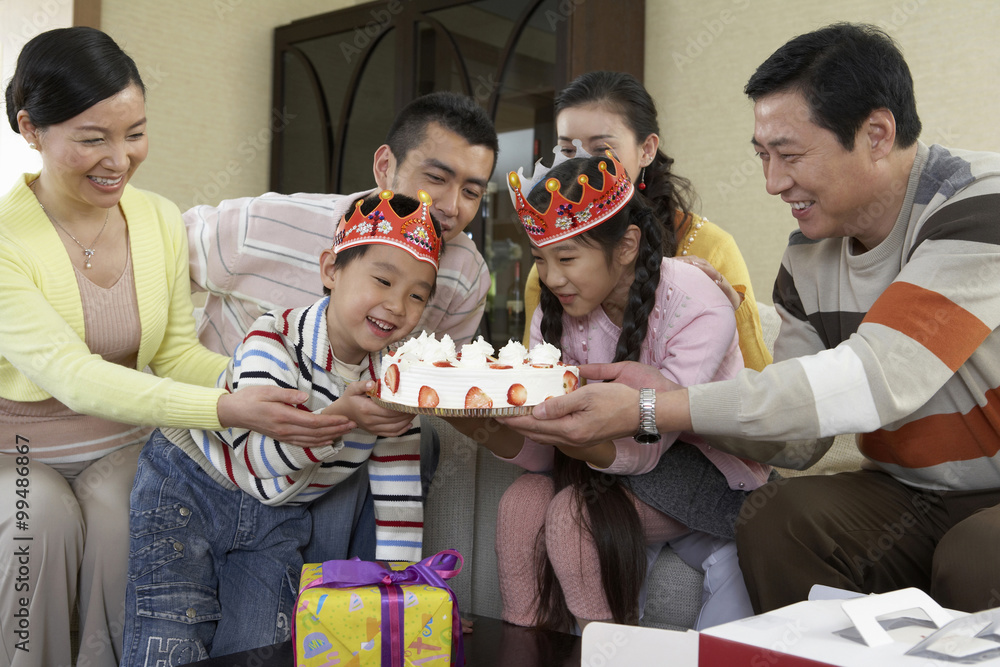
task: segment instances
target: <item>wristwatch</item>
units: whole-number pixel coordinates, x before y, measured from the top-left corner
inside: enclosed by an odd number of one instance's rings
[[[655,417],[655,403],[656,397],[655,390],[650,388],[642,388],[639,394],[639,411],[640,421],[638,430],[633,438],[640,444],[653,444],[659,441],[661,436],[658,432]]]

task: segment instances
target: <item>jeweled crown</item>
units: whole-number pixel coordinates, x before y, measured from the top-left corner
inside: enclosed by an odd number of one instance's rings
[[[581,173],[576,180],[583,186],[579,201],[573,201],[564,197],[560,192],[562,185],[556,177],[547,179],[544,186],[552,195],[545,212],[539,211],[528,202],[521,188],[521,179],[516,172],[508,172],[508,185],[512,193],[517,214],[531,240],[538,248],[571,238],[596,226],[614,215],[630,200],[634,193],[634,187],[625,170],[611,150],[605,152],[606,158],[613,163],[614,175],[608,174],[608,162],[603,159],[597,166],[603,175],[603,182],[598,190],[591,184],[587,175]]]
[[[402,217],[397,214],[390,203],[395,194],[390,189],[379,192],[380,203],[369,213],[364,215],[361,210],[363,200],[358,201],[349,217],[345,215],[341,221],[334,239],[334,251],[339,253],[343,249],[365,244],[386,244],[405,250],[419,260],[427,262],[438,268],[442,240],[435,230],[429,211],[432,200],[428,193],[422,190],[418,191],[417,196],[420,206],[409,215]]]

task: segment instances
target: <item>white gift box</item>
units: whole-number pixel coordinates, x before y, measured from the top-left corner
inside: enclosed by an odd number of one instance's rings
[[[677,631],[644,627],[627,626],[601,622],[590,622],[585,628],[582,635],[580,667],[635,667],[645,665],[669,665],[673,667],[697,667],[699,634],[693,630]]]
[[[911,588],[880,595],[863,596],[850,599],[826,599],[801,602],[753,617],[703,630],[699,638],[699,665],[703,667],[746,665],[753,667],[801,667],[823,665],[850,667],[869,665],[880,667],[913,667],[935,665],[939,667],[956,664],[1000,665],[1000,637],[997,633],[1000,609],[972,615],[943,609],[921,590]]]

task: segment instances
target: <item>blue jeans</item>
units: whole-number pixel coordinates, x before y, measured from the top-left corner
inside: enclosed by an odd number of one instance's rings
[[[269,507],[241,491],[225,489],[211,478],[191,458],[156,431],[142,450],[130,499],[130,552],[125,603],[126,613],[122,667],[169,667],[288,640],[294,618],[293,610],[302,563],[302,550],[309,541],[313,522],[308,507],[296,505]]]
[[[347,559],[355,556],[367,561],[375,561],[375,521],[373,499],[368,481],[367,461],[353,475],[310,504],[310,512],[313,518],[312,538],[304,553],[306,562],[311,563]],[[424,501],[437,468],[440,452],[440,438],[429,423],[421,421],[421,473]]]
[[[305,563],[318,563],[330,560],[344,560],[355,556],[367,561],[374,561],[376,544],[374,506],[368,476],[368,465],[366,461],[349,477],[310,504],[309,511],[312,518],[312,538],[303,553]]]

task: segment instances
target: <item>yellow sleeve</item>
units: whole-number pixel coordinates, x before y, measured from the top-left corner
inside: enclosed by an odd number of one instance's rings
[[[686,246],[689,254],[701,257],[714,266],[744,298],[743,302],[736,311],[737,327],[740,347],[746,367],[759,371],[772,362],[772,357],[765,344],[756,301],[745,262],[734,238],[729,234],[713,223],[703,219],[703,224],[693,242]]]
[[[155,311],[163,312],[162,307],[166,305],[166,321],[158,324],[163,327],[163,338],[148,365],[160,377],[166,377],[181,383],[214,388],[219,375],[227,368],[229,357],[218,354],[204,347],[197,338],[191,295],[191,283],[189,275],[189,259],[187,234],[179,211],[171,201],[152,193],[142,192],[154,204],[165,253],[165,267],[168,277],[167,283],[166,304],[159,303]]]
[[[202,386],[159,377],[109,362],[90,351],[84,340],[82,305],[70,263],[50,226],[39,224],[39,213],[27,186],[0,201],[0,312],[7,314],[0,325],[0,395],[13,401],[32,402],[54,396],[74,411],[125,423],[219,429],[216,403],[225,390],[214,388],[214,379],[225,366],[226,358],[200,354],[188,361],[187,374],[198,377]],[[143,352],[143,344],[158,349],[157,323],[177,311],[191,310],[189,294],[185,305],[176,293],[163,288],[171,277],[176,277],[175,289],[188,289],[185,252],[183,276],[176,271],[177,263],[162,259],[169,251],[159,246],[163,238],[154,224],[133,224],[130,217],[133,269],[143,330],[139,356],[140,369],[153,355]],[[129,186],[123,205],[137,197]],[[142,318],[143,309],[155,317]],[[152,295],[146,299],[139,295],[145,291]]]

